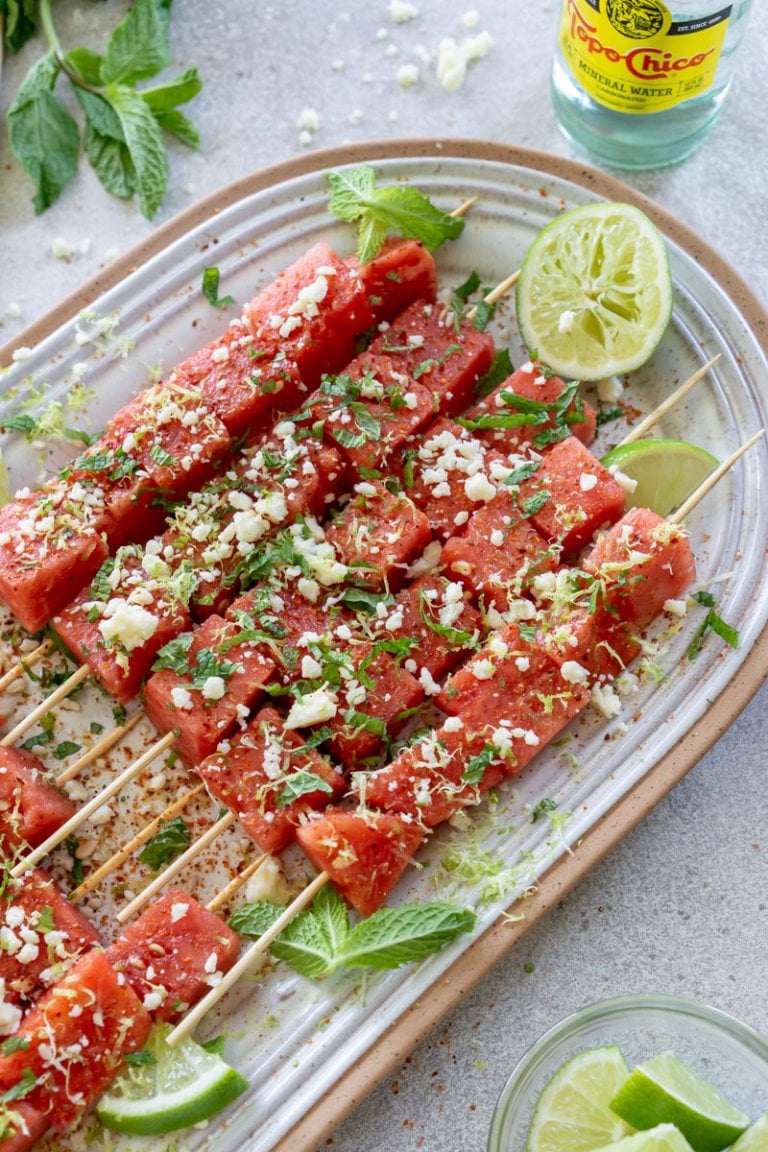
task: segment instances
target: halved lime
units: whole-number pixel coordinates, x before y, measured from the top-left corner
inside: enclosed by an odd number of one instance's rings
[[[695,1152],[717,1152],[733,1143],[749,1124],[749,1117],[729,1103],[722,1094],[672,1053],[666,1052],[652,1058],[637,1066],[611,1102],[611,1108],[629,1124],[643,1130],[665,1123],[674,1124],[683,1133]]]
[[[768,1112],[766,1112],[744,1131],[732,1147],[731,1152],[768,1152]]]
[[[602,457],[601,463],[609,469],[614,468],[636,482],[635,490],[627,494],[626,507],[647,507],[661,516],[666,516],[685,501],[718,465],[717,459],[709,452],[685,441],[651,438],[616,447]]]
[[[609,1146],[604,1152],[692,1152],[691,1146],[679,1130],[674,1125],[662,1124],[650,1130],[633,1134]]]
[[[608,1146],[632,1131],[609,1107],[610,1101],[629,1076],[629,1070],[618,1046],[610,1045],[580,1052],[560,1067],[545,1087],[537,1103],[528,1134],[526,1152],[587,1152]]]
[[[672,308],[672,285],[666,246],[657,228],[639,209],[624,203],[596,203],[562,213],[539,233],[526,254],[516,289],[517,326],[531,353],[564,377],[593,381],[637,369],[651,357],[669,324]]]
[[[140,1135],[158,1135],[194,1125],[218,1113],[247,1089],[248,1081],[217,1055],[203,1048],[191,1039],[185,1039],[171,1049],[165,1042],[171,1026],[159,1025],[153,1029],[145,1049],[150,1055],[150,1062],[126,1066],[97,1106],[97,1115],[106,1127],[116,1131]]]

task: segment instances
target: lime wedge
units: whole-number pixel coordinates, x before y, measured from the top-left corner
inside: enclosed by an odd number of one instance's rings
[[[541,231],[527,252],[516,288],[516,304],[519,329],[530,351],[561,376],[593,381],[637,369],[651,357],[666,330],[672,312],[672,285],[666,246],[658,230],[639,209],[623,203],[599,203],[565,211]]]
[[[665,1123],[674,1124],[685,1136],[695,1152],[717,1152],[733,1143],[749,1124],[749,1117],[733,1106],[710,1084],[671,1053],[667,1052],[654,1057],[637,1066],[611,1102],[611,1108],[629,1124],[643,1130]]]
[[[636,482],[637,487],[626,496],[626,507],[647,507],[661,516],[666,516],[685,501],[718,465],[717,459],[704,449],[683,441],[668,439],[646,439],[614,448],[600,460],[606,468],[615,469]]]
[[[158,1135],[197,1124],[218,1113],[247,1089],[248,1081],[215,1054],[207,1051],[190,1038],[171,1048],[164,1041],[171,1029],[167,1024],[154,1027],[146,1046],[150,1062],[126,1066],[97,1106],[98,1117],[107,1128],[121,1132],[140,1135]]]
[[[609,1146],[604,1152],[692,1152],[690,1145],[683,1135],[674,1125],[662,1124],[650,1130],[633,1134]]]
[[[768,1112],[766,1112],[748,1128],[741,1135],[732,1147],[731,1152],[768,1152]]]
[[[526,1152],[588,1152],[610,1145],[632,1131],[609,1107],[609,1102],[627,1079],[630,1071],[618,1046],[606,1046],[582,1051],[560,1067],[545,1087],[537,1103],[528,1134]]]

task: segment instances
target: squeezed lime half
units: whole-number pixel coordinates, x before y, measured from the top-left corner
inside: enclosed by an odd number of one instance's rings
[[[664,335],[672,313],[672,284],[666,245],[656,226],[639,209],[625,203],[596,203],[563,212],[539,233],[525,256],[516,290],[517,325],[530,351],[561,376],[592,381],[635,370],[648,361]]]

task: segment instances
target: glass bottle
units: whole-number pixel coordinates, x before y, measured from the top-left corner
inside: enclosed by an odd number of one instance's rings
[[[552,76],[553,103],[560,126],[567,137],[607,164],[630,169],[658,167],[681,161],[698,146],[722,109],[733,75],[736,51],[741,40],[752,0],[734,0],[729,5],[715,0],[673,0],[668,7],[662,0],[564,0]]]

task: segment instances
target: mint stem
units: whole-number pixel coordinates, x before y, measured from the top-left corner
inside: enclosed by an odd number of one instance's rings
[[[99,94],[101,90],[85,82],[81,76],[69,66],[53,22],[50,0],[40,0],[40,20],[47,42],[54,55],[59,68],[75,86],[94,93]]]

